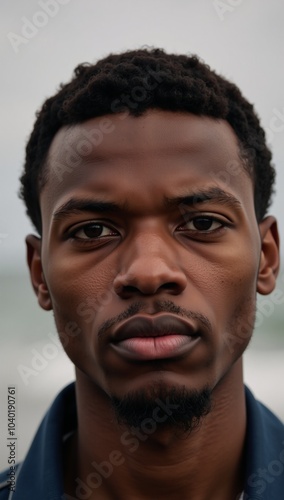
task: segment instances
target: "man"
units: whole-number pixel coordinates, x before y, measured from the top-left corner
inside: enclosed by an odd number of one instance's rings
[[[76,393],[73,384],[61,392],[45,417],[25,460],[18,468],[15,491],[9,494],[12,500],[106,499],[125,500],[164,499],[217,500],[254,499],[281,500],[284,493],[284,427],[274,415],[256,400],[243,383],[242,355],[252,336],[256,305],[256,292],[266,295],[274,289],[279,267],[279,240],[275,218],[267,215],[275,174],[259,121],[253,109],[234,85],[217,75],[195,57],[169,55],[160,50],[140,50],[110,56],[94,65],[79,65],[71,82],[65,85],[43,105],[28,144],[21,194],[39,236],[29,235],[26,240],[31,279],[40,307],[53,312],[60,338],[67,354],[76,367]],[[8,498],[9,489],[4,472],[0,499]]]

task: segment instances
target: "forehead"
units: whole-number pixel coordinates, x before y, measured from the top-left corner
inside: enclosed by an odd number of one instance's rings
[[[130,197],[135,205],[136,196],[143,194],[152,203],[159,198],[159,192],[165,196],[171,196],[173,190],[181,191],[185,188],[202,188],[204,184],[216,184],[232,192],[236,191],[241,198],[250,197],[253,201],[253,190],[252,183],[241,162],[237,137],[231,127],[226,121],[184,113],[177,113],[153,110],[139,117],[121,114],[95,118],[74,126],[62,128],[55,137],[51,146],[48,158],[49,179],[41,195],[41,200],[48,209],[49,214],[59,205],[74,194],[87,195],[98,193],[107,197],[116,196],[123,191],[123,196]]]

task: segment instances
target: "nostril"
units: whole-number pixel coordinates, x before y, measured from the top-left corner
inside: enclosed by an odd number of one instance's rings
[[[152,288],[153,287],[145,286],[141,287],[137,286],[125,285],[126,286],[121,286],[119,291],[116,290],[118,295],[122,297],[127,298],[132,296],[136,294],[145,295],[151,295],[157,291]]]
[[[123,286],[124,291],[130,293],[137,292],[137,287],[128,285],[124,287]]]
[[[167,282],[169,283],[165,283],[160,286],[160,288],[166,289],[169,288],[178,288],[178,284],[174,282]]]
[[[162,269],[156,266],[154,269],[148,266],[144,263],[143,267],[136,268],[134,273],[133,269],[128,270],[130,272],[117,275],[114,281],[114,289],[117,294],[118,295],[124,298],[128,298],[129,296],[138,294],[145,295],[151,295],[162,292],[165,293],[170,293],[174,295],[180,294],[186,287],[186,276],[181,272],[174,271],[168,268]]]
[[[139,290],[140,289],[134,286],[126,285],[125,286],[121,285],[121,286],[115,288],[115,291],[118,296],[123,299],[128,299],[138,295],[147,295],[147,293],[145,293]]]
[[[180,293],[181,289],[181,287],[178,283],[174,282],[167,282],[169,283],[165,283],[160,286],[160,290],[170,291],[172,293],[176,293],[176,294]]]
[[[138,292],[139,292],[138,288],[132,285],[127,285],[122,283],[124,282],[119,282],[121,283],[117,283],[114,288],[117,295],[121,296],[126,297],[130,296]]]
[[[135,278],[130,276],[116,276],[115,280],[114,281],[114,288],[115,292],[119,295],[126,292],[130,293],[137,292],[137,287],[135,284]]]
[[[151,295],[155,293],[161,292],[165,291],[174,295],[181,293],[181,288],[179,284],[174,282],[169,282],[163,284],[159,286],[146,286],[144,283],[144,286],[123,285],[117,286],[115,290],[117,294],[124,298],[128,298],[134,295],[134,294]]]

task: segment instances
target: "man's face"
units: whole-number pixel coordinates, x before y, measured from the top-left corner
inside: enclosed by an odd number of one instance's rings
[[[72,362],[108,395],[121,397],[159,382],[165,387],[181,387],[199,391],[206,387],[214,388],[241,355],[249,341],[253,325],[258,272],[261,250],[261,240],[254,210],[252,181],[241,164],[237,139],[227,122],[186,114],[151,110],[141,117],[111,115],[111,132],[105,133],[100,144],[83,148],[82,140],[99,128],[102,118],[96,118],[70,128],[62,128],[53,141],[49,155],[49,179],[42,192],[40,200],[43,220],[42,267],[58,330],[63,337],[69,324],[76,325],[76,334],[68,338],[65,349]],[[77,165],[68,166],[66,153],[70,148],[77,153]],[[67,165],[67,171],[58,176],[58,165]]]

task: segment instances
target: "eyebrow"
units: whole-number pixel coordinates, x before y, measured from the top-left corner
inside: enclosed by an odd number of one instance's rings
[[[190,207],[204,203],[208,201],[217,203],[222,205],[226,205],[237,210],[241,210],[242,206],[241,202],[233,195],[216,186],[213,186],[206,189],[193,192],[189,195],[174,197],[172,198],[166,197],[165,202],[167,208],[170,208],[174,206],[186,205]]]
[[[208,201],[212,201],[220,204],[229,206],[239,210],[241,209],[241,204],[239,200],[229,193],[220,188],[214,186],[207,189],[196,191],[183,196],[171,197],[165,197],[165,207],[169,209],[176,207],[180,208],[184,205],[191,207],[201,204]],[[98,214],[111,213],[122,213],[127,211],[127,204],[120,205],[116,203],[101,200],[72,198],[63,204],[54,212],[53,217],[54,220],[60,220],[71,215],[85,212],[89,212]]]
[[[53,217],[54,220],[59,220],[74,214],[78,214],[84,212],[89,212],[103,214],[103,213],[118,212],[122,212],[124,209],[124,205],[122,206],[112,202],[108,202],[99,200],[89,199],[80,199],[72,198],[63,204],[54,212]]]

